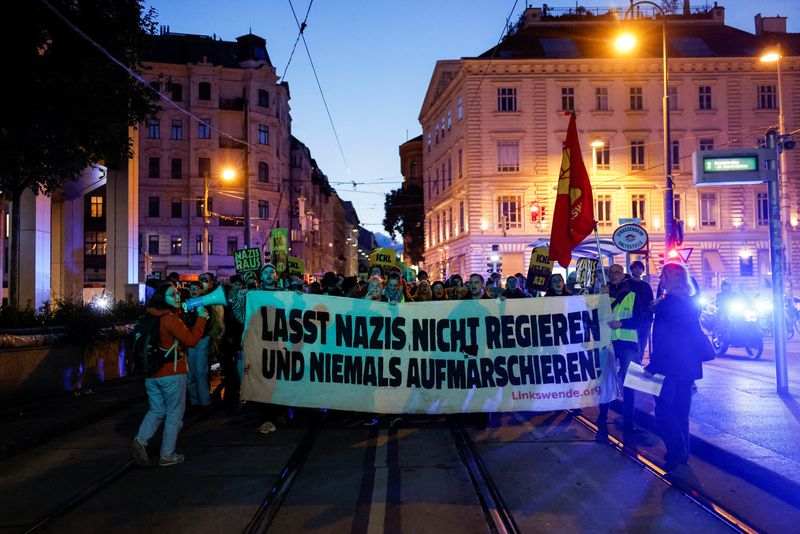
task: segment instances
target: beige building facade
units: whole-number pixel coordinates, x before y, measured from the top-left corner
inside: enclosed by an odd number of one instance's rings
[[[526,271],[532,242],[548,238],[569,111],[575,111],[584,160],[592,182],[600,237],[610,237],[620,218],[639,218],[650,235],[652,270],[664,250],[664,132],[662,117],[661,21],[636,20],[634,26],[646,46],[630,58],[613,53],[611,41],[619,26],[618,14],[594,15],[555,12],[546,8],[527,8],[519,24],[497,47],[476,58],[437,61],[419,118],[423,131],[426,268],[436,277],[487,271],[487,260],[494,248],[501,257],[504,276]],[[767,185],[698,188],[692,183],[692,153],[699,149],[752,147],[763,141],[765,131],[778,125],[778,82],[775,64],[760,62],[760,54],[780,42],[783,102],[787,132],[797,127],[800,111],[800,61],[797,34],[785,34],[785,22],[770,27],[778,32],[762,32],[764,19],[757,35],[726,26],[722,6],[704,12],[668,18],[668,41],[671,132],[676,219],[682,221],[685,230],[683,249],[691,249],[688,266],[703,288],[715,289],[723,278],[748,291],[763,288],[770,275]],[[792,264],[800,259],[797,225],[797,181],[800,168],[800,150],[786,153],[788,234],[792,239]]]

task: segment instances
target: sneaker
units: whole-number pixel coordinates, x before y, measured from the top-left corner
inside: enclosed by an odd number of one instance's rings
[[[169,466],[181,463],[184,461],[184,455],[176,453],[174,453],[167,457],[162,456],[160,457],[158,465],[162,467]]]
[[[277,430],[276,426],[271,422],[270,421],[266,421],[260,425],[258,429],[258,432],[262,434],[267,434],[271,432],[273,432]]]
[[[134,438],[132,444],[131,449],[132,455],[137,465],[141,467],[146,467],[151,465],[149,457],[145,445],[136,438]]]

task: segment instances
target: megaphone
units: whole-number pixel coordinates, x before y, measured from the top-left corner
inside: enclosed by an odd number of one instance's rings
[[[194,297],[187,300],[187,301],[181,304],[185,312],[189,312],[199,307],[209,307],[207,306],[218,304],[223,306],[227,304],[227,300],[222,285],[218,285],[216,289],[210,293],[199,297]]]

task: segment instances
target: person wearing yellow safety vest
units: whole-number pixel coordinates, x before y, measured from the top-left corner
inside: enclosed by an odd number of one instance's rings
[[[611,306],[614,319],[608,323],[611,328],[611,339],[616,358],[619,363],[619,381],[623,382],[629,364],[633,361],[641,364],[641,356],[639,349],[637,329],[647,315],[647,307],[649,303],[642,302],[640,297],[630,288],[622,266],[614,263],[609,269],[609,284],[607,288],[611,301]],[[633,389],[623,387],[623,422],[624,442],[630,446],[634,441],[634,406],[635,398]],[[603,442],[607,440],[608,432],[607,426],[608,404],[601,404],[597,425],[598,425],[597,442]]]

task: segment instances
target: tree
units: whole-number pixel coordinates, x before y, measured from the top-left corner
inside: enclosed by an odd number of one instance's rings
[[[413,184],[406,185],[387,194],[385,201],[385,217],[383,221],[384,228],[391,236],[396,232],[403,236],[405,254],[409,256],[414,265],[424,260],[424,218],[423,191],[420,186]]]
[[[155,30],[155,12],[151,9],[145,11],[141,0],[49,0],[49,4],[70,22],[63,21],[44,1],[14,0],[4,5],[4,17],[9,26],[0,39],[0,58],[8,76],[0,88],[0,100],[4,107],[0,120],[0,191],[12,204],[9,300],[12,306],[19,306],[20,197],[27,188],[37,194],[51,194],[92,164],[102,163],[111,168],[124,164],[132,155],[129,128],[142,122],[157,111],[157,96],[80,35],[70,24],[81,30],[110,54],[135,72],[139,72],[146,35]]]

